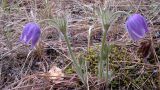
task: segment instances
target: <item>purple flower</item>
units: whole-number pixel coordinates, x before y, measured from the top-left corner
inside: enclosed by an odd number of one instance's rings
[[[31,23],[28,23],[24,26],[23,31],[20,37],[20,41],[26,43],[24,44],[29,44],[31,41],[31,48],[34,48],[40,37],[41,31],[40,30],[40,26],[37,24],[33,22],[29,22]]]
[[[129,34],[132,39],[132,40],[137,41],[141,38],[145,37],[145,33],[148,32],[147,21],[146,20],[142,15],[138,14],[134,14],[130,16],[126,22],[126,28]]]

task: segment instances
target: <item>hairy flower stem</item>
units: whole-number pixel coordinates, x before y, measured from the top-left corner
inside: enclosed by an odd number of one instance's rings
[[[105,54],[107,53],[104,51],[107,45],[107,48],[109,48],[106,42],[106,38],[107,32],[109,28],[109,25],[104,25],[104,29],[103,33],[102,42],[101,46],[100,55],[99,68],[98,66],[99,70],[98,68],[99,73],[99,77],[102,78],[103,78],[104,74],[104,68],[105,70],[104,64],[106,63],[107,70],[106,71],[106,81],[108,85],[108,73],[109,69],[108,66],[109,68],[108,54],[109,53]],[[107,55],[107,57],[107,58],[103,58],[106,57],[106,56],[103,55]]]
[[[83,76],[83,72],[80,66],[79,66],[75,57],[73,54],[72,49],[71,51],[71,46],[68,38],[66,34],[63,34],[66,42],[67,44],[67,48],[68,46],[69,53],[71,57],[73,64],[74,67],[76,72],[83,83],[85,86],[86,84],[85,80]]]

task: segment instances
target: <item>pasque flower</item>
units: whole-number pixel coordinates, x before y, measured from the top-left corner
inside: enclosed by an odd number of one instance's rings
[[[142,15],[138,14],[134,14],[130,16],[126,22],[126,30],[127,30],[129,34],[132,39],[132,40],[137,41],[142,38],[145,37],[146,32],[148,32],[147,21],[146,20]]]
[[[34,48],[40,37],[41,31],[40,32],[40,27],[37,23],[33,22],[30,22],[28,23],[24,26],[23,31],[20,37],[20,41],[26,44],[32,43],[31,44],[31,48]]]

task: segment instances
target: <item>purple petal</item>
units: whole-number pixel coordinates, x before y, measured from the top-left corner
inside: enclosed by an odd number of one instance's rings
[[[149,31],[148,28],[146,19],[143,17],[142,18],[142,23],[144,27],[146,33],[147,32]]]
[[[131,38],[136,41],[139,40],[139,39],[144,37],[146,32],[148,32],[147,24],[145,18],[139,14],[132,14],[134,15],[130,16],[126,22],[126,29],[128,32]]]
[[[26,38],[26,34],[30,31],[29,30],[30,23],[29,23],[24,26],[23,31],[20,37],[20,41],[22,41]],[[24,42],[25,42],[25,41],[24,40]]]
[[[25,43],[28,44],[30,43],[28,42],[32,39],[33,33],[36,27],[34,25],[30,25],[29,30],[27,31],[29,31],[26,35],[26,39]]]
[[[34,48],[39,39],[40,35],[40,32],[39,31],[35,31],[33,36],[32,39],[31,44],[31,48]]]
[[[30,40],[31,42],[31,47],[34,47],[38,41],[39,38],[41,33],[39,25],[33,22],[29,22],[31,23],[28,23],[24,26],[23,31],[20,37],[20,41],[24,42],[25,44],[29,44]]]

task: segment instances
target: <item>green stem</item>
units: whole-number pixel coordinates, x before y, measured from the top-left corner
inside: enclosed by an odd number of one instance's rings
[[[102,42],[101,46],[100,55],[99,68],[99,77],[102,78],[103,76],[103,72],[104,66],[103,61],[105,61],[103,57],[104,53],[103,55],[104,51],[106,40],[107,31],[109,27],[109,25],[104,25],[104,29],[105,29],[103,33]],[[107,63],[107,65],[108,65],[108,64]]]
[[[104,26],[103,30],[104,29],[102,40],[101,48],[100,55],[99,68],[98,66],[99,70],[99,76],[101,79],[104,78],[105,73],[104,75],[105,64],[106,62],[106,75],[105,78],[107,87],[108,85],[108,79],[109,65],[108,54],[108,50],[106,53],[105,49],[106,51],[106,40],[107,32],[109,28],[110,25],[108,24],[104,24],[103,22],[103,28]],[[107,50],[109,48],[107,44]],[[106,56],[107,54],[107,58],[105,58]]]
[[[83,76],[83,72],[79,65],[78,64],[76,58],[75,58],[73,53],[71,49],[71,44],[70,46],[69,40],[66,34],[64,34],[65,41],[66,41],[69,52],[70,55],[72,59],[73,65],[75,68],[75,70],[78,75],[84,84],[86,85],[86,84],[85,80]]]
[[[107,50],[108,55],[107,53],[106,66],[107,64],[106,69],[106,84],[108,87],[108,82],[109,78],[108,80],[109,74],[109,57],[108,59],[109,54]],[[110,48],[108,44],[107,47],[108,48]]]
[[[71,56],[73,63],[76,64],[75,60],[76,60],[72,52],[70,43],[69,42],[68,38],[66,34],[64,34],[64,37],[68,47],[69,53]]]
[[[54,22],[53,19],[45,19],[38,21],[38,23],[49,22]]]
[[[110,23],[114,20],[112,19],[116,17],[115,16],[119,14],[123,14],[129,16],[131,15],[127,12],[123,11],[117,11],[115,12],[114,12],[110,18],[109,24]]]
[[[116,12],[112,14],[112,17],[118,14],[124,14],[128,16],[130,16],[130,14],[128,12],[124,11],[116,11]]]

